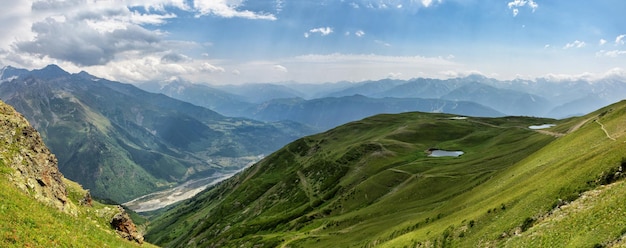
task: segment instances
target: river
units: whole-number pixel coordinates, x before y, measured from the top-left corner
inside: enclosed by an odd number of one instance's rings
[[[227,179],[262,159],[263,155],[250,158],[251,157],[239,158],[238,162],[240,162],[239,170],[235,170],[224,173],[217,173],[205,178],[190,180],[182,184],[175,187],[145,195],[122,204],[123,205],[136,212],[145,212],[157,210],[190,198],[194,196],[207,188]]]

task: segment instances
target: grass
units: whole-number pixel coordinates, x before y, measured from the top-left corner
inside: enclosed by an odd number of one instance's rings
[[[304,138],[292,143],[235,177],[158,216],[149,230],[148,240],[167,246],[246,246],[317,247],[403,247],[407,246],[466,247],[484,246],[489,247],[576,247],[588,244],[606,245],[625,242],[620,240],[625,231],[626,221],[622,216],[621,182],[613,186],[600,186],[615,180],[613,176],[623,162],[626,145],[626,101],[602,109],[583,117],[559,120],[524,117],[449,119],[449,115],[414,113],[376,116],[342,126],[324,133]],[[465,154],[457,158],[430,158],[424,151],[432,147],[449,150],[463,150]],[[527,126],[551,122],[558,125],[542,133],[530,130]],[[558,207],[573,210],[559,212]]]
[[[116,212],[116,207],[95,202],[93,207],[80,207],[78,202],[84,195],[85,191],[76,183],[66,180],[69,198],[72,204],[77,206],[74,215],[62,212],[55,208],[40,203],[15,187],[7,178],[7,172],[11,170],[2,162],[0,166],[2,173],[0,173],[0,222],[0,247],[154,247],[146,243],[142,246],[120,238],[109,226],[109,221]]]
[[[550,136],[539,134],[523,128],[538,120],[530,118],[512,118],[498,122],[491,119],[463,120],[449,120],[450,115],[410,113],[397,115],[382,115],[345,125],[322,134],[301,139],[287,146],[244,173],[171,211],[156,220],[147,237],[160,244],[180,244],[194,236],[196,241],[206,238],[218,244],[237,244],[246,245],[250,237],[255,237],[255,243],[274,243],[277,237],[290,246],[343,246],[366,245],[381,236],[398,235],[401,231],[390,231],[390,227],[398,226],[408,219],[418,223],[428,219],[441,219],[444,213],[440,209],[444,203],[482,183],[496,172],[514,164],[555,139]],[[466,151],[460,158],[429,158],[424,151],[432,147]],[[208,233],[218,233],[226,227],[227,231],[215,236]],[[319,201],[312,200],[313,196],[319,197]]]

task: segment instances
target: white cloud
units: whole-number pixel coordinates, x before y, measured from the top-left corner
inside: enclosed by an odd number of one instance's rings
[[[276,6],[276,12],[278,13],[282,12],[282,9],[283,11],[285,5],[284,0],[276,0],[275,4]]]
[[[546,44],[545,46],[544,44],[544,49],[547,49],[551,47],[551,45],[550,44]]]
[[[626,55],[626,50],[612,50],[610,51],[602,50],[596,53],[596,57],[609,57],[613,58],[618,57],[624,55]]]
[[[321,27],[319,28],[312,29],[308,32],[315,33],[319,33],[323,36],[325,36],[331,34],[333,31],[334,30],[330,27]]]
[[[569,81],[573,81],[584,80],[592,83],[607,79],[614,79],[616,78],[620,80],[626,80],[626,72],[623,68],[615,67],[617,68],[612,68],[604,72],[585,72],[577,74],[557,74],[551,73],[542,77],[550,81],[556,82]]]
[[[625,43],[624,40],[625,36],[626,38],[626,34],[622,34],[622,35],[617,36],[615,40],[615,44],[618,45],[623,45]]]
[[[313,33],[318,33],[322,36],[325,36],[330,34],[333,33],[333,28],[329,27],[319,27],[321,28],[316,28],[312,29],[307,32],[304,33],[304,37],[307,38]]]
[[[359,37],[361,37],[365,35],[365,32],[361,30],[359,30],[355,32],[355,35]]]
[[[424,7],[428,7],[432,4],[432,0],[421,0],[421,2]]]
[[[159,26],[178,16],[165,10],[174,8],[185,11],[196,11],[186,4],[187,0],[130,0],[108,1],[86,0],[37,0],[35,1],[11,1],[3,6],[13,9],[0,17],[0,29],[4,31],[0,39],[0,63],[30,68],[42,63],[52,63],[63,64],[68,62],[78,66],[91,66],[107,64],[122,54],[138,53],[143,55],[175,50],[180,45],[185,45],[187,49],[198,45],[191,42],[179,42],[165,40],[166,34],[161,31],[145,29],[143,25]]]
[[[284,72],[284,73],[288,72],[288,69],[285,67],[281,65],[274,65],[273,68],[275,71]]]
[[[519,9],[525,6],[527,6],[532,9],[533,14],[535,11],[539,6],[534,0],[515,0],[507,3],[507,5],[509,9],[512,9],[513,16],[517,16],[519,13]]]
[[[600,47],[601,46],[607,43],[607,40],[603,39],[600,39],[599,42]]]
[[[213,65],[207,62],[203,62],[201,65],[201,70],[204,71],[212,73],[217,72],[225,72],[225,69],[221,67]]]
[[[568,43],[563,47],[563,49],[578,48],[582,48],[586,46],[586,43],[582,41],[576,40],[574,42]]]
[[[250,19],[273,20],[278,20],[275,16],[271,14],[261,13],[257,13],[247,10],[237,10],[243,4],[243,0],[194,0],[193,5],[194,9],[198,12],[198,16],[207,15],[214,15],[226,18],[231,18],[236,17]]]
[[[402,75],[402,73],[396,72],[390,72],[387,77],[388,78],[393,79],[397,79],[401,77]]]

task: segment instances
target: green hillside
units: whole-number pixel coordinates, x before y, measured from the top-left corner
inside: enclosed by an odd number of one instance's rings
[[[622,242],[621,237],[626,231],[625,201],[620,190],[626,186],[620,180],[625,164],[626,102],[620,102],[579,118],[556,120],[520,117],[455,119],[450,115],[414,113],[376,116],[342,126],[324,133],[297,140],[240,174],[165,213],[152,223],[146,239],[159,245],[180,247],[195,246],[333,247],[406,247],[410,246],[439,247],[509,246],[558,247],[602,246]],[[461,157],[428,157],[426,151],[430,148],[465,151]],[[527,126],[552,122],[558,126],[543,130],[531,130]]]
[[[65,179],[59,171],[56,158],[44,144],[40,135],[24,118],[11,107],[0,101],[0,190],[0,240],[0,247],[138,247],[143,238],[136,230],[134,224],[117,206],[105,205],[91,200],[89,193],[76,183]],[[111,223],[123,223],[126,227],[128,236],[138,243],[123,239],[113,227],[121,231],[125,229]],[[152,245],[144,243],[143,247],[151,247]]]
[[[59,167],[65,176],[80,183],[91,191],[95,197],[122,202],[196,178],[207,177],[215,173],[228,173],[244,167],[248,162],[244,157],[270,153],[311,131],[301,125],[291,122],[266,123],[247,119],[226,117],[208,109],[170,98],[164,95],[145,92],[131,85],[96,78],[85,73],[70,74],[55,66],[51,65],[43,69],[30,71],[27,75],[0,84],[0,98],[25,116],[40,133],[46,143],[59,159]]]
[[[0,164],[0,212],[0,247],[153,247],[146,243],[142,245],[122,239],[110,227],[109,221],[117,212],[115,206],[105,205],[95,202],[93,207],[80,207],[78,202],[82,197],[84,190],[77,184],[72,184],[68,189],[70,196],[70,201],[77,206],[75,215],[61,212],[57,209],[43,204],[28,196],[11,184],[7,178],[6,174],[9,169],[2,164]]]

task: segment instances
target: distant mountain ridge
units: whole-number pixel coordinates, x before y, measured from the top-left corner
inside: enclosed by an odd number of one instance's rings
[[[514,115],[559,118],[585,114],[606,105],[623,99],[626,94],[626,79],[619,77],[613,77],[595,81],[575,80],[570,81],[541,78],[530,80],[517,79],[506,81],[498,80],[480,75],[470,75],[465,77],[442,79],[418,78],[407,80],[387,79],[350,83],[346,82],[319,84],[300,84],[293,82],[277,84],[259,84],[220,86],[215,86],[175,82],[170,84],[163,82],[158,88],[139,85],[153,92],[157,92],[201,106],[206,107],[228,116],[240,116],[265,120],[263,115],[258,115],[256,109],[265,109],[265,116],[282,116],[286,119],[297,121],[313,118],[320,113],[302,110],[312,116],[294,118],[282,112],[271,113],[267,106],[276,104],[278,99],[301,99],[311,101],[333,98],[349,97],[357,95],[377,99],[391,98],[457,101],[461,105],[470,102],[498,111],[503,115]],[[428,111],[418,105],[408,110]],[[363,116],[385,112],[370,112],[356,115]],[[457,114],[475,115],[475,113],[453,112]],[[304,123],[317,127],[315,123]]]
[[[478,116],[489,117],[504,116],[504,114],[495,110],[473,102],[465,101],[452,101],[440,99],[396,98],[372,98],[359,95],[339,97],[330,97],[307,100],[301,98],[283,99],[272,100],[246,110],[243,115],[252,118],[265,121],[291,120],[309,125],[320,130],[326,130],[349,122],[359,120],[374,115],[383,113],[390,114],[414,111],[436,113],[447,113],[468,116]]]
[[[225,117],[211,110],[167,97],[161,94],[148,93],[133,86],[94,77],[86,73],[70,74],[51,64],[45,68],[13,76],[2,74],[13,79],[0,84],[0,98],[21,111],[39,131],[50,148],[58,157],[61,170],[69,178],[77,181],[91,190],[94,196],[112,199],[120,203],[191,178],[210,175],[216,172],[237,170],[250,161],[240,161],[240,157],[266,154],[311,131],[307,128],[292,122],[265,123],[248,119]]]

